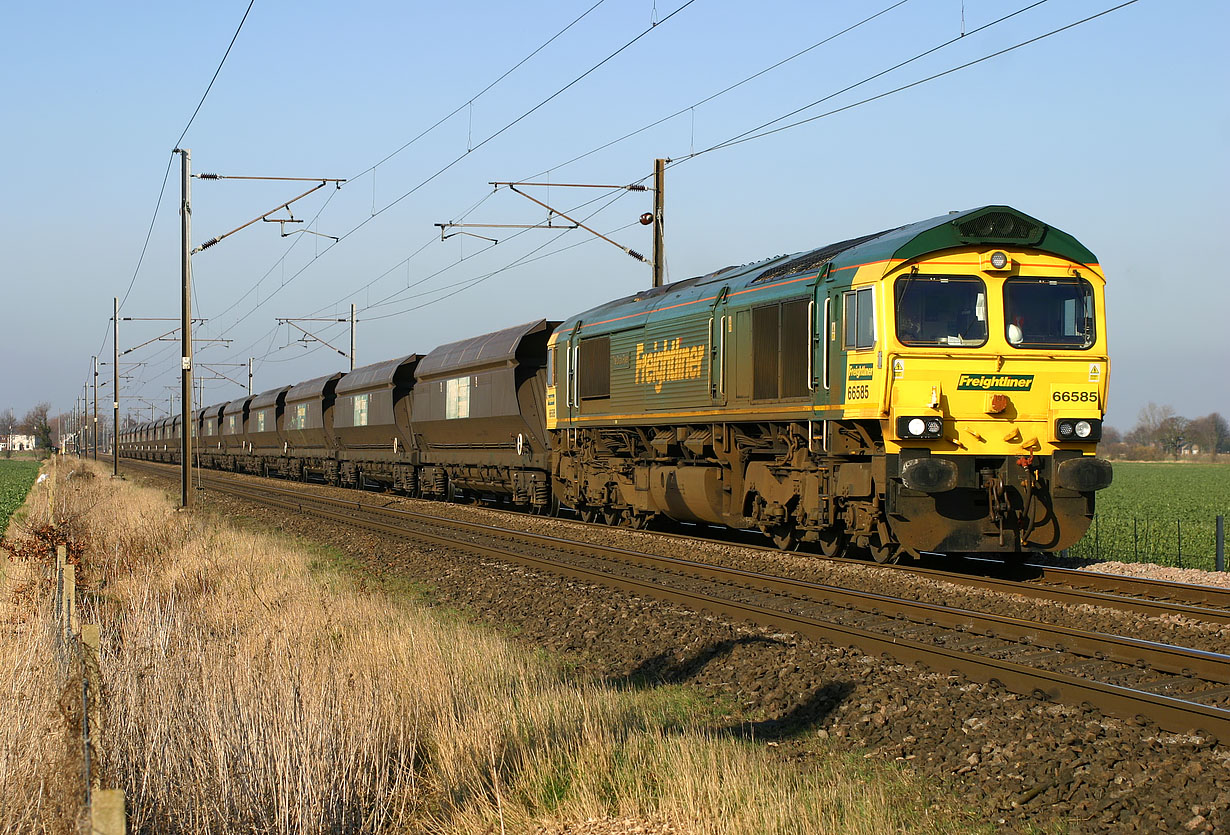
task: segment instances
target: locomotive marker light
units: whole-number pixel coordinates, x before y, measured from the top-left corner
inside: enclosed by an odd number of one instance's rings
[[[984,253],[982,257],[982,267],[984,271],[1004,271],[1009,269],[1013,266],[1011,260],[1004,251],[997,250],[988,254]]]

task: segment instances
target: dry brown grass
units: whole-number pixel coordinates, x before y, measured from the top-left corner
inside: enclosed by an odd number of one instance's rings
[[[176,513],[161,492],[79,475],[57,486],[57,506],[95,594],[84,616],[102,622],[106,720],[100,744],[100,779],[127,791],[131,832],[161,833],[440,832],[618,832],[739,833],[879,833],[944,826],[920,812],[913,792],[884,768],[849,772],[850,758],[836,756],[828,767],[808,772],[779,767],[770,751],[734,738],[707,733],[681,713],[669,694],[615,692],[566,680],[550,665],[492,634],[362,588],[341,574],[311,570],[311,558],[287,543]],[[49,787],[35,791],[39,771],[13,765],[56,754],[45,728],[57,718],[44,697],[49,686],[39,626],[15,630],[7,625],[0,644],[0,712],[0,814],[8,831],[27,831],[40,810],[15,808],[48,797]],[[9,729],[15,701],[41,699],[22,728]],[[16,536],[29,535],[45,520],[36,495]]]
[[[54,565],[54,552],[45,541],[14,553],[7,548],[0,550],[0,833],[67,833],[75,830],[83,807],[82,751],[78,742],[79,704],[73,697],[79,690],[80,680],[60,657],[53,613],[53,589],[48,568]],[[7,545],[24,536],[18,525],[8,531]],[[33,505],[31,496],[24,507]]]

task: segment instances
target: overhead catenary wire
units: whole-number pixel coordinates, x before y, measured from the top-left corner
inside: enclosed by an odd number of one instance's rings
[[[885,7],[772,64],[688,106],[573,158],[565,162],[526,178],[531,179],[543,176],[554,170],[571,164],[690,111],[734,90],[865,25],[906,4],[910,0],[898,0]],[[407,258],[388,269],[359,289],[348,294],[332,304],[338,304],[369,288],[385,276],[409,262]],[[421,252],[435,240],[434,236],[410,257]],[[1038,5],[1049,0],[1039,0]],[[326,310],[327,306],[318,309]]]
[[[882,76],[973,34],[996,25],[1043,4],[1050,0],[1038,0],[1033,3],[929,49],[915,56],[802,108],[759,127],[719,144],[685,157],[680,162],[708,152],[790,128],[909,89],[978,64],[1068,30],[1140,1],[1130,0],[1079,20],[982,57],[915,81],[878,95],[830,112],[760,134],[755,132],[835,96]],[[398,315],[418,307],[376,317],[368,316],[368,320]]]
[[[824,45],[869,23],[909,2],[909,0],[897,0],[897,1],[866,17],[822,39],[784,59],[778,61],[744,78],[737,82],[682,109],[611,141],[552,168],[525,179],[531,179],[548,174],[550,170],[568,165],[641,133],[680,115],[730,92]],[[411,254],[411,255],[386,270],[361,287],[333,303],[317,309],[316,313],[326,310],[330,307],[339,304],[363,291],[368,289],[376,283],[402,266],[407,265],[416,256],[437,240],[434,235]],[[457,108],[450,114],[397,150],[351,179],[355,179],[375,170],[379,166],[406,148],[466,106],[463,104]],[[225,314],[235,307],[256,290],[260,283],[264,281],[279,264],[283,264],[291,249],[286,252],[263,277],[238,300],[220,314]],[[479,205],[491,196],[492,192],[488,192],[480,201],[461,215],[463,220]],[[478,95],[484,93],[509,74],[511,69],[495,81],[482,90]],[[548,44],[581,19],[579,17],[554,36],[546,43]],[[515,69],[543,48],[539,48],[512,69]],[[250,314],[246,314],[230,326],[233,327],[238,324]],[[596,3],[580,17],[583,17],[597,7]],[[467,144],[468,152],[474,149],[470,143]],[[413,285],[408,284],[406,289],[421,283],[421,280]],[[377,213],[373,204],[372,216],[374,217]],[[367,309],[380,305],[380,301],[375,305],[369,305]],[[522,232],[508,238],[518,237]],[[478,98],[477,94],[470,102]],[[433,273],[431,278],[440,273]],[[330,194],[330,201],[334,195]],[[292,279],[298,276],[298,272]]]
[[[730,92],[840,37],[853,31],[902,6],[910,0],[899,0],[788,56],[690,105],[585,153],[537,174],[531,175],[530,179],[543,176],[550,171],[570,164],[654,127]],[[920,59],[954,43],[961,38],[954,38],[930,48],[913,57],[829,95],[823,101],[855,88]],[[996,25],[1043,4],[1050,0],[1037,1],[964,34],[971,35]],[[408,258],[382,273],[359,290],[342,297],[342,301],[369,287],[407,262]],[[416,254],[426,248],[426,244],[414,253]],[[693,150],[687,157],[699,154]]]
[[[172,148],[179,148],[200,111],[220,74],[254,5],[255,0],[250,1],[211,79],[179,137]],[[132,290],[144,259],[165,191],[173,161],[175,152],[171,151],[168,157],[168,162],[155,207],[143,244],[136,268],[119,306],[122,311]]]
[[[136,265],[133,274],[118,306],[119,310],[123,310],[138,277],[145,258],[160,209],[173,163],[175,152],[171,151],[168,155],[167,163],[164,175]],[[209,95],[221,72],[256,1],[250,1],[225,51],[206,88],[175,143],[172,148],[179,148]],[[107,327],[98,354],[101,355],[111,335],[111,328]]]
[[[686,0],[654,26],[648,27],[609,54],[546,97],[450,161],[387,204],[364,218],[347,231],[339,236],[337,241],[327,246],[310,263],[314,262],[352,236],[371,222],[441,176],[472,153],[485,146],[577,84],[693,4],[698,0]],[[266,298],[265,303],[304,272],[302,268]],[[255,312],[254,308],[222,332],[226,332]]]
[[[606,1],[598,0],[581,14],[498,77],[448,115],[429,128],[418,135],[362,172],[358,176],[374,171],[377,167],[408,148],[436,127],[442,124],[466,106],[470,105],[523,65],[564,34]],[[124,297],[126,301],[134,284],[150,240],[157,216],[165,191],[173,159],[173,155],[169,160],[153,217],[150,224],[136,270]],[[227,50],[206,91],[176,144],[176,148],[180,145],[189,128],[194,120],[219,73],[237,38],[240,31],[255,0],[251,0],[243,18]],[[281,263],[284,267],[285,260],[298,243],[300,239],[296,239],[287,249],[283,255],[266,273],[258,282],[231,305],[225,309],[221,315],[228,313],[240,304],[254,292],[258,290],[259,286]],[[332,200],[335,192],[332,192],[308,225],[314,224]],[[242,317],[221,333],[225,333],[245,319],[254,311],[255,307]],[[317,252],[313,259],[320,257],[322,253]],[[373,216],[381,212],[374,211]],[[283,281],[282,286],[289,282]],[[272,297],[272,293],[265,301]],[[104,347],[106,342],[104,337]]]
[[[695,109],[716,99],[831,42],[844,35],[848,34],[911,1],[909,0],[898,0],[888,6],[796,52],[788,57],[778,61],[698,101],[572,158],[549,169],[540,172],[523,179],[530,179],[542,176],[549,170],[557,170],[593,155],[689,112],[693,112],[693,120]]]
[[[983,63],[1090,22],[1132,5],[1141,0],[1127,0],[1119,4],[1065,25],[975,59],[880,93],[820,114],[769,130],[767,127],[831,99],[835,94],[825,97],[729,139],[675,160],[671,167],[708,153],[763,138],[865,105],[914,88]],[[1049,0],[1040,0],[1020,11],[1028,10]],[[864,82],[860,82],[839,92],[844,92]],[[1019,10],[1000,20],[1019,14]],[[959,37],[948,42],[952,43],[963,38]],[[882,76],[883,72],[870,78]],[[934,49],[922,54],[930,54]],[[917,60],[921,55],[909,60]]]
[[[606,0],[599,0],[486,86],[452,111],[381,159],[348,179],[354,181],[369,173],[374,173],[377,168],[403,152],[488,92],[603,4]],[[217,316],[224,316],[248,298],[267,277],[280,265],[284,266],[285,260],[300,242],[297,238],[270,268],[252,287]],[[332,200],[334,193],[330,193],[329,197],[308,224],[310,226],[316,222]],[[378,214],[375,204],[374,187],[373,181],[373,205],[371,216]],[[245,319],[247,315],[233,323],[232,327]]]

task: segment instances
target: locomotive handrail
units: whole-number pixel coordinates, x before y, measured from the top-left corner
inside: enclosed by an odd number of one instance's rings
[[[830,391],[831,387],[829,369],[830,364],[829,355],[829,331],[831,324],[831,305],[832,299],[826,295],[824,313],[824,331],[821,339],[822,353],[822,369],[823,385],[826,392]]]

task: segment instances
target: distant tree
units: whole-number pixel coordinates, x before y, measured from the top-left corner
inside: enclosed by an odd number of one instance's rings
[[[1206,416],[1192,420],[1187,427],[1187,435],[1189,439],[1200,447],[1201,452],[1212,454],[1219,452],[1230,452],[1230,427],[1225,419],[1218,413],[1214,412]]]
[[[22,427],[26,434],[34,435],[37,446],[46,449],[53,448],[53,435],[49,420],[50,404],[45,402],[37,405],[30,410],[21,421]]]
[[[1123,440],[1122,433],[1117,429],[1107,425],[1103,425],[1102,432],[1101,442],[1105,444],[1120,444]]]
[[[1176,417],[1176,411],[1169,405],[1159,405],[1151,401],[1139,411],[1137,424],[1128,435],[1128,440],[1132,443],[1142,445],[1155,445],[1164,446],[1160,433],[1162,426],[1169,420]]]
[[[11,458],[11,436],[16,431],[17,423],[12,408],[5,408],[0,414],[0,435],[4,435],[5,457]]]
[[[1163,420],[1155,432],[1156,444],[1160,446],[1163,452],[1178,456],[1183,445],[1187,440],[1188,420],[1180,416],[1171,416]]]
[[[1216,452],[1225,453],[1230,453],[1230,422],[1216,411],[1206,416],[1211,426],[1213,443],[1211,449]]]

